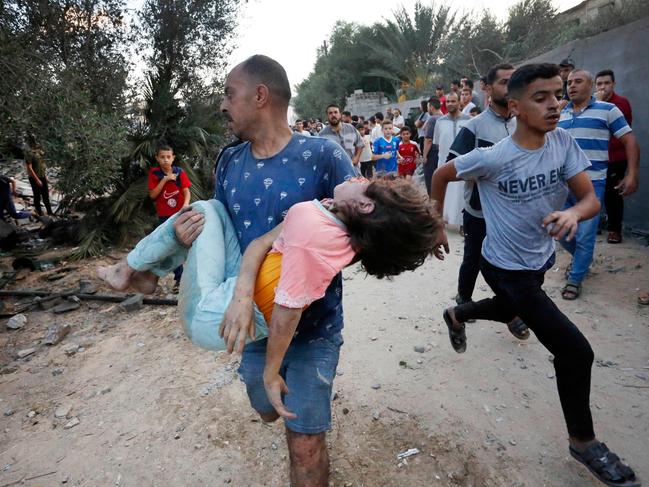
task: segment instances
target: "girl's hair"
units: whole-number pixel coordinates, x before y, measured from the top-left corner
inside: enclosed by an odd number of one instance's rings
[[[350,205],[338,203],[336,209],[345,221],[350,237],[352,246],[365,271],[378,278],[394,276],[408,270],[413,270],[420,266],[433,251],[442,225],[441,220],[428,196],[416,184],[404,179],[398,179],[393,176],[385,176],[372,180],[364,194],[374,202],[374,210],[368,214],[360,212]]]

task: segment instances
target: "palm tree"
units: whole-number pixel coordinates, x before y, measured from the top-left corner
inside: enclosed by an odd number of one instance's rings
[[[427,7],[418,1],[414,7],[413,17],[403,5],[393,13],[393,19],[387,19],[382,23],[376,25],[374,39],[366,40],[364,44],[380,67],[366,71],[365,75],[381,78],[390,82],[398,89],[405,86],[412,87],[419,93],[428,85],[442,59],[443,48],[448,38],[464,21],[466,17],[459,17],[449,6],[432,4]]]

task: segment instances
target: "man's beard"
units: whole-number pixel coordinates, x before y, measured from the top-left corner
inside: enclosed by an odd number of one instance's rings
[[[330,125],[335,126],[339,125],[340,121],[339,119],[331,119],[333,120],[329,120]]]
[[[494,104],[502,108],[508,108],[508,99],[505,97],[500,98],[492,97],[492,100]]]

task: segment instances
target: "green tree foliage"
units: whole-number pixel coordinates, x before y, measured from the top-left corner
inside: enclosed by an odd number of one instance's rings
[[[304,81],[296,86],[297,92],[293,105],[300,118],[318,116],[331,99],[343,105],[345,100],[356,88],[365,91],[381,91],[393,99],[400,95],[409,98],[430,95],[433,84],[466,75],[476,78],[485,74],[490,66],[502,62],[518,62],[576,38],[586,37],[629,22],[649,14],[649,3],[645,0],[628,0],[620,7],[612,6],[593,21],[579,26],[569,26],[561,23],[551,0],[521,0],[509,9],[506,21],[500,23],[488,10],[474,14],[462,14],[445,4],[416,2],[399,7],[388,17],[370,27],[360,27],[354,24],[339,23],[325,48],[320,48],[314,69]],[[336,66],[345,66],[345,71],[336,71]]]

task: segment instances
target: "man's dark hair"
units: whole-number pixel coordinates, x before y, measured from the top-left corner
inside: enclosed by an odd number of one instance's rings
[[[485,83],[489,85],[493,85],[498,78],[498,70],[512,70],[516,68],[510,63],[501,63],[495,65],[490,68],[486,76]]]
[[[407,270],[413,270],[420,266],[433,251],[436,245],[438,232],[442,223],[429,197],[413,183],[404,179],[396,179],[393,175],[375,178],[367,187],[364,194],[374,202],[374,210],[368,214],[361,213],[354,207],[343,202],[336,205],[336,211],[343,216],[350,238],[352,247],[357,254],[363,268],[368,274],[381,278],[397,275]]]
[[[614,71],[609,69],[605,69],[598,72],[595,77],[595,80],[600,77],[609,76],[611,77],[612,82],[615,82],[615,78]]]
[[[434,108],[439,110],[441,107],[441,103],[439,98],[434,96],[432,97],[430,97],[428,101],[428,104],[432,105]]]
[[[428,104],[427,100],[422,100],[420,103],[420,109],[422,112],[426,112],[427,110],[427,104]]]
[[[392,125],[394,123],[390,120],[384,120],[381,125],[384,126],[388,125]]]
[[[171,151],[173,154],[174,152],[173,148],[169,145],[165,143],[162,143],[158,145],[156,149],[156,156],[162,151]]]
[[[411,133],[411,129],[406,125],[405,125],[400,129],[400,133],[407,132]]]
[[[357,123],[359,121],[359,117],[357,115],[353,115],[351,116],[352,122]]]
[[[451,85],[453,85],[460,86],[461,84],[459,80],[455,79],[451,81]]]
[[[332,103],[328,105],[325,110],[325,114],[331,108],[337,108],[340,112],[340,108],[336,103]]]
[[[443,85],[441,85],[437,84],[435,89],[437,90],[441,90],[444,91],[444,89],[445,89]]]
[[[550,79],[559,76],[559,65],[548,63],[540,63],[538,64],[528,64],[520,67],[514,72],[507,85],[508,91],[508,95],[512,98],[516,98],[520,97],[525,88],[536,80],[539,79]]]
[[[370,116],[369,119],[368,119],[370,123],[375,124],[376,122],[376,117],[374,116]]]
[[[479,79],[481,82],[486,84],[487,80],[487,77],[485,76],[481,76]]]
[[[384,116],[382,112],[378,112],[374,115],[375,119],[376,120],[382,122],[384,120]]]
[[[469,78],[466,78],[465,84],[468,88],[473,89],[474,85],[473,81]]]
[[[251,78],[254,82],[266,85],[273,96],[276,96],[279,101],[288,106],[291,98],[291,89],[285,69],[276,60],[264,55],[253,55],[244,61],[239,65],[243,72]]]
[[[342,115],[351,117],[351,112],[350,112],[346,110],[342,112]]]
[[[475,106],[470,109],[470,113],[475,113],[477,115],[481,113],[482,112],[480,108],[476,106]]]

